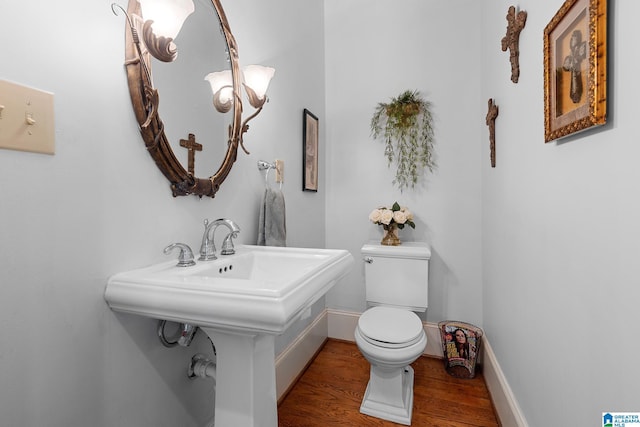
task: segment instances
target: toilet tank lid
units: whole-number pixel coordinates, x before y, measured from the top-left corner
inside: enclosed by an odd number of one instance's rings
[[[429,245],[424,242],[402,242],[402,244],[397,246],[390,246],[382,245],[378,242],[372,241],[362,246],[361,251],[362,255],[386,257],[391,257],[417,259],[430,259],[431,253]]]

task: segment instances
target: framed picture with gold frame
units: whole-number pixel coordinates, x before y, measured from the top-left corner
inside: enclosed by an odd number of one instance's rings
[[[544,30],[545,143],[606,123],[607,113],[607,0],[566,0]]]

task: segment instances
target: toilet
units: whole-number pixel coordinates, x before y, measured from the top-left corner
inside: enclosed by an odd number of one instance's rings
[[[414,372],[410,364],[423,354],[427,341],[422,322],[415,312],[425,312],[428,304],[428,271],[431,252],[428,244],[419,242],[404,242],[399,246],[385,246],[373,242],[364,245],[360,250],[365,262],[365,275],[366,297],[368,309],[359,317],[358,324],[354,333],[358,348],[370,365],[370,377],[360,409],[360,413],[410,426],[412,417]]]

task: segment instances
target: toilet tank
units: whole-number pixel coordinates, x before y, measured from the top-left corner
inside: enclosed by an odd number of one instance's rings
[[[419,312],[424,312],[428,305],[428,283],[429,261],[431,254],[429,245],[422,242],[404,242],[398,246],[385,246],[375,242],[370,242],[361,248],[365,269],[366,300],[369,305],[379,305],[399,307]]]

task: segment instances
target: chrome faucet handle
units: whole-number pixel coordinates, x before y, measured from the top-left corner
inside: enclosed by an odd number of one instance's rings
[[[231,255],[235,254],[235,250],[233,242],[233,238],[237,237],[239,230],[237,231],[233,231],[227,234],[227,235],[223,241],[221,252],[221,255]]]
[[[194,257],[193,253],[191,249],[187,244],[181,243],[174,243],[164,248],[164,254],[169,254],[173,249],[178,248],[180,251],[178,258],[178,262],[176,265],[179,267],[186,267],[195,265]]]
[[[205,219],[204,223],[205,227],[205,231],[202,240],[199,260],[204,261],[217,259],[215,253],[216,249],[214,244],[215,232],[220,225],[226,226],[230,231],[223,241],[222,255],[230,255],[235,253],[232,238],[237,236],[241,229],[232,220],[221,218],[211,222]]]
[[[215,253],[216,249],[215,247],[214,240],[209,238],[210,231],[212,223],[209,223],[208,219],[204,219],[204,232],[200,249],[200,255],[199,260],[202,261],[214,260],[217,259]]]

